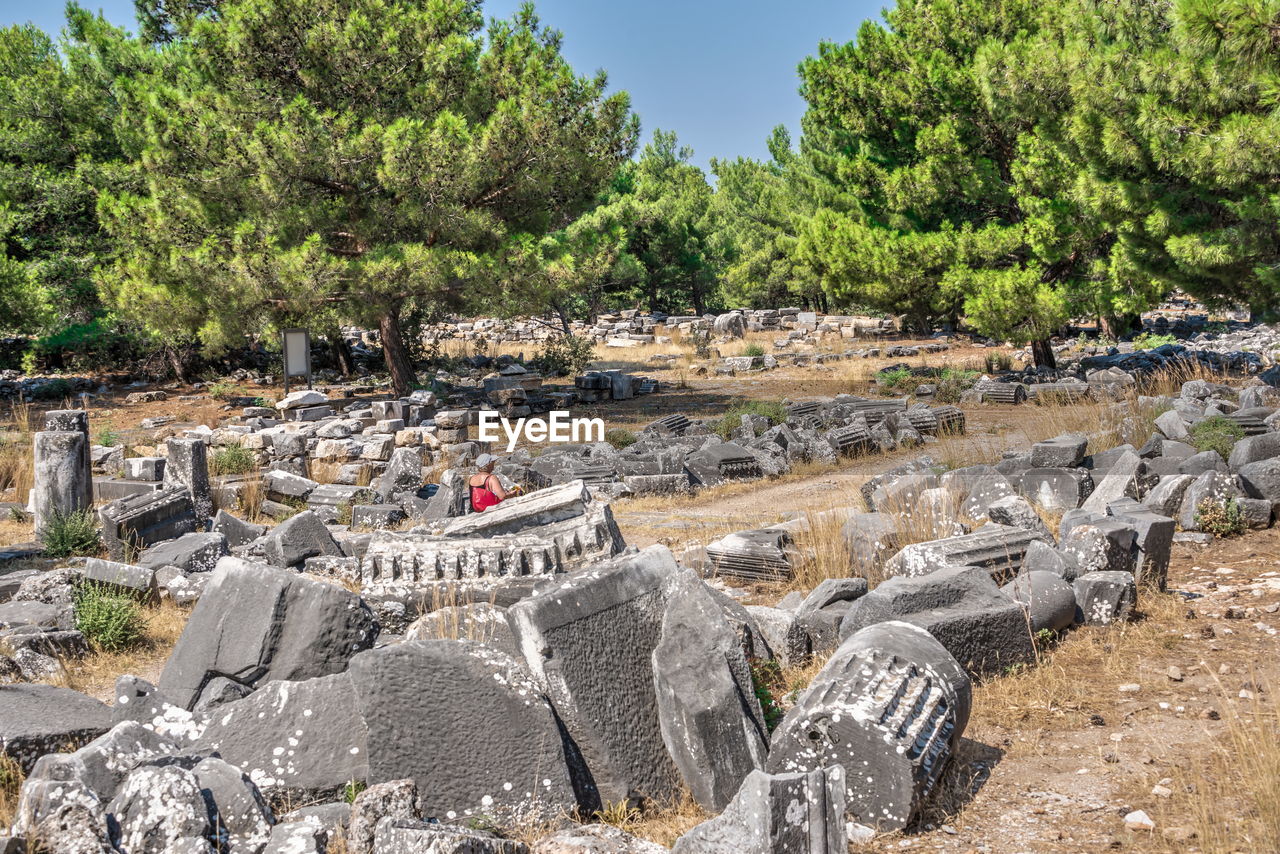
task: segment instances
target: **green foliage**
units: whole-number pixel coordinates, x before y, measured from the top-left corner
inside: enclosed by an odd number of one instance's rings
[[[586,370],[594,358],[594,342],[591,338],[571,335],[548,338],[536,360],[544,372],[553,376],[576,375]]]
[[[884,392],[891,392],[909,385],[913,387],[919,382],[908,367],[897,367],[884,369],[877,373],[875,378],[877,386]]]
[[[95,444],[104,447],[114,447],[120,442],[120,435],[115,431],[108,429],[103,429],[95,436]]]
[[[349,804],[354,802],[357,796],[367,788],[367,783],[353,779],[346,784],[343,789],[343,801]]]
[[[55,401],[61,401],[70,398],[73,393],[72,385],[66,380],[61,378],[55,378],[34,388],[31,395],[34,400]]]
[[[145,625],[138,601],[105,585],[86,583],[76,587],[74,606],[77,628],[95,649],[110,652],[117,652],[137,645],[143,638]]]
[[[605,441],[616,449],[624,449],[636,443],[638,438],[632,431],[622,428],[613,428],[605,432]]]
[[[1004,371],[1008,371],[1012,369],[1012,358],[1008,353],[1000,352],[987,353],[984,359],[985,369],[987,373],[996,373]]]
[[[209,458],[209,473],[216,476],[225,475],[246,474],[256,469],[257,461],[254,453],[250,450],[238,445],[231,445],[217,449]]]
[[[1161,346],[1176,344],[1178,340],[1174,335],[1170,334],[1161,335],[1150,333],[1142,333],[1134,338],[1133,343],[1134,348],[1138,350],[1150,350]]]
[[[121,120],[145,163],[146,191],[107,193],[98,210],[123,251],[104,279],[114,305],[167,337],[197,334],[206,344],[226,346],[285,323],[327,326],[343,322],[378,325],[395,390],[407,395],[415,379],[401,330],[401,313],[419,299],[470,309],[505,301],[504,267],[522,239],[554,231],[588,208],[634,149],[638,127],[625,93],[607,94],[605,76],[578,77],[560,54],[560,34],[543,26],[528,5],[507,20],[485,22],[479,0],[241,0],[180,24],[178,48],[160,52],[174,66],[125,81]]]
[[[1200,530],[1221,537],[1235,536],[1243,533],[1247,527],[1241,510],[1236,500],[1232,498],[1225,501],[1216,501],[1212,499],[1205,499],[1196,506],[1195,519]]]
[[[1190,428],[1191,444],[1202,452],[1211,450],[1216,451],[1225,461],[1229,458],[1235,443],[1245,435],[1242,427],[1231,419],[1221,415],[1208,417]]]
[[[764,347],[756,343],[752,343],[745,346],[740,354],[749,357],[760,357],[765,355]]]
[[[225,401],[233,397],[239,396],[239,392],[234,383],[224,380],[220,380],[212,383],[207,386],[207,390],[210,397],[215,400],[221,401]]]
[[[936,381],[936,388],[934,399],[937,403],[953,404],[958,403],[963,392],[973,387],[981,375],[978,371],[948,368],[942,371]]]
[[[90,509],[63,514],[55,514],[48,522],[41,538],[41,543],[45,556],[60,558],[81,555],[92,555],[97,553],[100,545],[99,534],[94,515]]]
[[[735,430],[741,426],[741,415],[764,416],[772,426],[786,421],[786,408],[780,400],[761,400],[745,400],[737,401],[730,405],[723,416],[715,423],[713,429],[721,438],[727,441]]]
[[[785,679],[780,666],[776,660],[754,660],[749,661],[754,692],[763,713],[767,731],[772,733],[781,722],[785,714],[774,692],[785,685]]]

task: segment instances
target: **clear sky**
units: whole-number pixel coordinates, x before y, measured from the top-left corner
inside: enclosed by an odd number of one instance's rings
[[[543,22],[564,32],[564,53],[580,74],[606,69],[612,88],[630,92],[647,141],[655,128],[676,131],[682,143],[694,147],[694,160],[705,167],[711,157],[767,157],[765,139],[774,125],[787,124],[796,140],[805,105],[798,93],[797,65],[806,56],[815,54],[820,40],[851,41],[862,19],[880,16],[882,0],[649,0],[538,0],[536,7]],[[0,0],[0,25],[31,22],[53,33],[61,28],[64,18],[61,0]],[[134,29],[133,0],[80,0],[87,8],[103,11],[110,21]],[[485,0],[485,11],[488,16],[508,17],[520,4],[520,0]]]

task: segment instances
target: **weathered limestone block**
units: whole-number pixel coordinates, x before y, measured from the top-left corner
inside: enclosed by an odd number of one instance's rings
[[[895,620],[867,627],[846,639],[773,733],[767,768],[770,774],[808,772],[823,768],[843,767],[846,817],[881,830],[905,828],[939,780],[946,761],[967,724],[971,703],[971,686],[968,676],[948,651],[923,628]]]
[[[86,583],[103,586],[115,592],[135,597],[145,602],[152,602],[158,600],[158,589],[154,570],[138,566],[93,558],[88,558],[85,563],[83,579]]]
[[[0,752],[16,761],[27,773],[40,756],[84,744],[106,732],[112,724],[110,709],[99,701],[70,689],[41,684],[0,685]]]
[[[706,587],[691,571],[685,570],[679,591],[667,604],[659,643],[651,655],[663,742],[695,799],[708,810],[721,811],[731,800],[748,773],[763,766],[767,750],[768,731],[753,686],[751,672],[737,636],[726,621],[722,609]]]
[[[656,545],[633,556],[625,556],[570,576],[509,608],[508,618],[532,675],[545,689],[561,721],[580,752],[588,774],[574,779],[579,801],[586,807],[644,797],[664,802],[676,796],[680,788],[680,774],[664,746],[651,658],[660,641],[662,622],[671,589],[681,574],[669,550]]]
[[[1030,630],[1033,634],[1042,630],[1057,631],[1068,627],[1074,622],[1076,615],[1076,602],[1073,586],[1059,574],[1049,571],[1025,571],[1001,588],[1005,594],[1022,605],[1026,612]]]
[[[343,552],[318,515],[313,511],[308,510],[295,514],[271,530],[266,536],[262,553],[272,565],[282,567],[294,567],[300,565],[308,558],[318,556],[341,556]]]
[[[67,431],[45,431],[34,434],[33,445],[35,476],[33,494],[33,505],[36,535],[41,538],[57,518],[86,510],[90,507],[91,473],[85,455],[87,439],[82,433]]]
[[[1129,572],[1111,571],[1085,573],[1076,578],[1073,584],[1077,602],[1077,622],[1086,625],[1107,625],[1127,619],[1136,603],[1137,593],[1133,576]]]
[[[207,463],[207,447],[201,439],[170,438],[165,444],[168,451],[163,480],[164,488],[181,486],[190,496],[197,523],[202,527],[206,526],[213,515],[213,499]]]
[[[88,411],[73,409],[71,410],[52,410],[45,413],[43,431],[72,432],[80,433],[85,439],[82,452],[82,469],[85,473],[84,490],[84,507],[92,504],[92,487],[90,476],[92,461],[92,443],[90,437]]]
[[[924,576],[890,578],[853,604],[840,625],[840,636],[846,638],[869,625],[892,620],[905,621],[922,627],[937,639],[955,659],[975,674],[999,673],[1011,666],[1034,659],[1034,650],[1025,615],[1020,607],[1001,591],[985,571],[978,567],[942,568]]]
[[[253,688],[272,679],[298,680],[343,671],[352,656],[373,644],[378,630],[371,611],[356,595],[340,587],[301,576],[296,573],[228,557],[220,560],[161,675],[159,689],[176,705],[189,709],[195,706],[210,679],[217,674]]]
[[[894,575],[918,576],[927,574],[943,567],[977,566],[985,568],[999,581],[1017,574],[1029,544],[1034,541],[1046,542],[1045,536],[1023,529],[989,523],[970,534],[907,545],[885,564],[886,571]]]
[[[529,854],[529,848],[522,842],[500,838],[485,831],[468,829],[460,826],[425,823],[417,820],[386,817],[378,823],[372,854]]]
[[[1136,531],[1130,523],[1114,517],[1093,517],[1090,521],[1074,526],[1063,534],[1061,550],[1077,563],[1080,573],[1100,571],[1118,571],[1129,572],[1133,569],[1136,550]]]
[[[1030,460],[1032,466],[1038,468],[1074,468],[1080,466],[1083,460],[1088,442],[1087,435],[1067,433],[1032,445]]]

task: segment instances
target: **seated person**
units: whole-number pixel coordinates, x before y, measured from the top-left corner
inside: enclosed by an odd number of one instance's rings
[[[471,507],[474,512],[481,512],[490,507],[498,505],[509,496],[498,477],[493,472],[497,459],[493,454],[484,453],[477,458],[476,463],[479,470],[469,478],[468,484]]]

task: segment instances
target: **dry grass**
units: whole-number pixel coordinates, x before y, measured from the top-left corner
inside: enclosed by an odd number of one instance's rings
[[[643,810],[630,805],[626,802],[607,805],[591,817],[591,821],[612,825],[637,837],[651,841],[669,848],[686,832],[711,817],[686,790],[674,804],[663,806],[649,804]]]
[[[11,827],[15,818],[17,810],[20,790],[25,779],[25,775],[19,763],[9,756],[0,754],[0,827]]]
[[[12,490],[11,500],[25,504],[28,492],[34,486],[34,465],[32,451],[32,436],[35,429],[32,404],[27,403],[13,403],[7,418],[0,426],[0,496]]]
[[[1196,769],[1196,786],[1174,788],[1174,794],[1151,807],[1158,828],[1181,827],[1193,831],[1194,836],[1170,844],[1171,850],[1207,852],[1280,851],[1280,720],[1274,707],[1259,699],[1269,692],[1257,691],[1252,699],[1239,699],[1218,682],[1216,706],[1222,710],[1222,731],[1216,735],[1206,731],[1205,739],[1210,748],[1210,759]],[[1145,781],[1147,789],[1154,780]]]
[[[266,494],[261,470],[250,473],[241,483],[239,494],[239,509],[245,520],[258,524],[262,524],[265,518],[262,509]]]
[[[158,606],[144,609],[142,642],[132,648],[117,652],[95,651],[81,659],[63,660],[64,674],[60,682],[66,687],[104,699],[110,697],[115,680],[123,674],[135,674],[154,681],[185,627],[190,611],[169,601],[162,601]]]
[[[1147,659],[1161,657],[1184,642],[1182,636],[1187,605],[1178,594],[1143,593],[1140,619],[1107,627],[1084,627],[1071,632],[1056,649],[1042,653],[1039,665],[1020,669],[975,685],[974,722],[1025,731],[1073,729],[1088,723],[1091,714],[1114,706],[1118,683],[1136,681],[1139,665]]]

